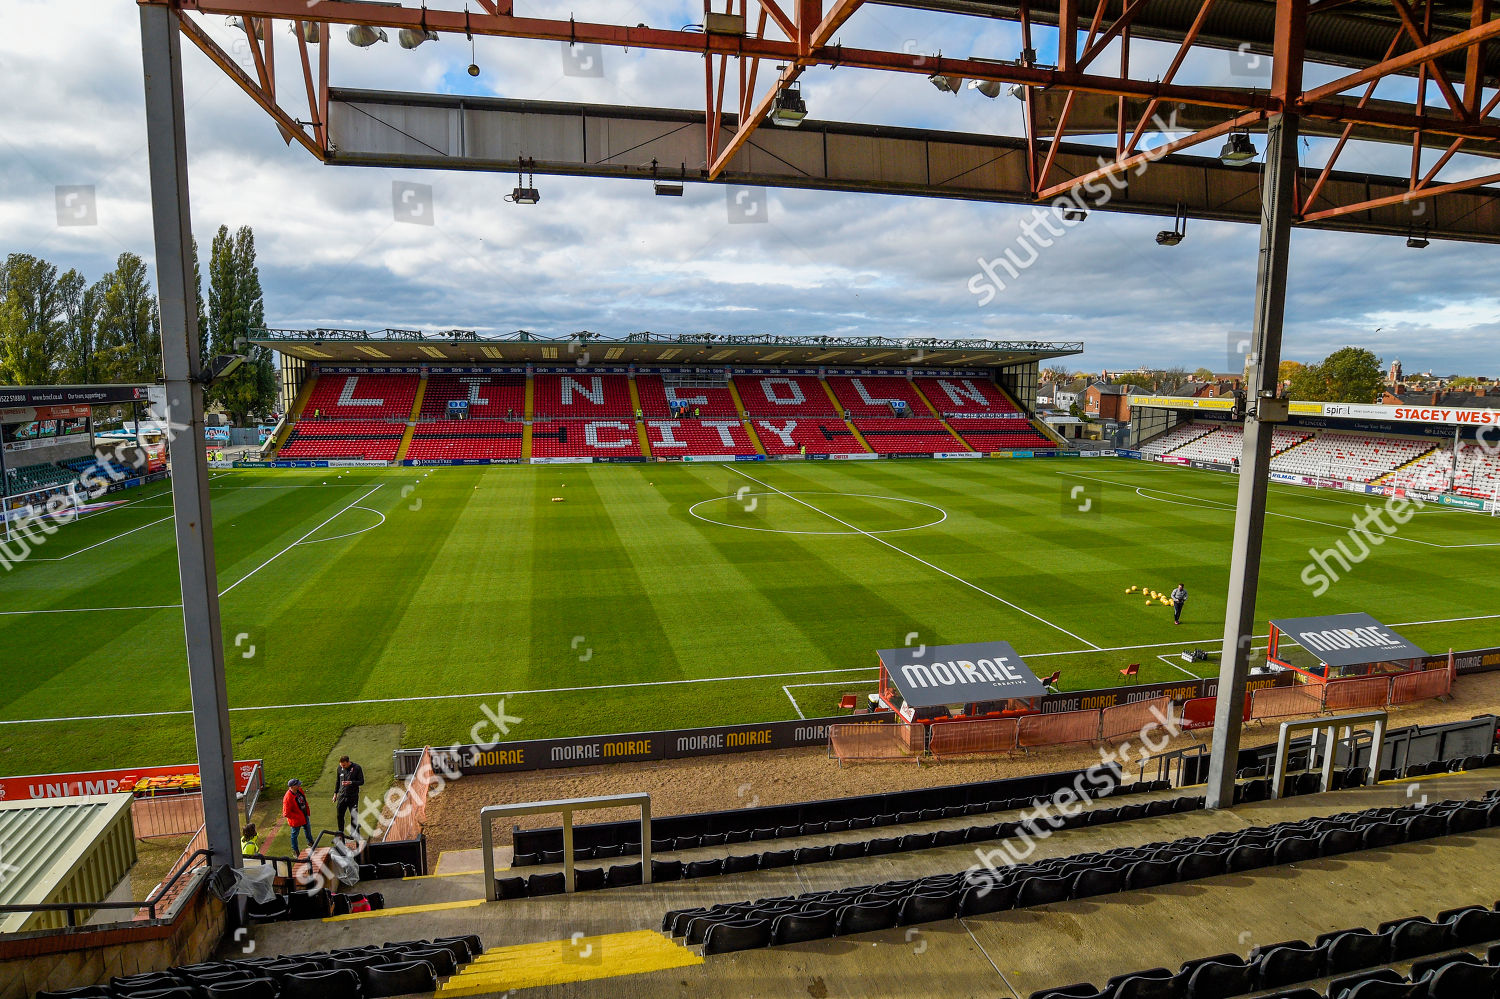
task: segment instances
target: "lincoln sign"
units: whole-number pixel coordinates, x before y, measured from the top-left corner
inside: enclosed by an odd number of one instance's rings
[[[994,642],[932,647],[922,646],[880,650],[878,656],[893,685],[909,706],[917,707],[1035,697],[1046,694],[1045,686],[1024,663],[1018,653],[1007,642]]]

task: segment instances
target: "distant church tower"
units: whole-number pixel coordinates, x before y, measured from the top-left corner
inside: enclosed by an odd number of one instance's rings
[[[1403,371],[1401,361],[1397,359],[1392,362],[1389,372],[1388,381],[1393,385],[1399,383],[1402,379]]]

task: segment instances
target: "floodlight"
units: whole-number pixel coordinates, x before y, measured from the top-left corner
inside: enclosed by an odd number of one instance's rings
[[[988,80],[974,80],[969,83],[970,88],[978,91],[988,98],[993,99],[997,98],[1001,92],[1002,86],[1000,82]]]
[[[963,77],[933,73],[928,79],[939,91],[956,94],[961,88],[964,81]]]
[[[798,127],[807,114],[807,109],[800,92],[800,87],[794,84],[789,84],[781,88],[775,96],[769,116],[770,121],[774,124],[790,127]]]
[[[388,37],[384,29],[362,25],[353,25],[348,29],[347,34],[348,41],[354,46],[362,48],[370,47],[378,42],[388,42]]]
[[[1259,152],[1252,142],[1248,132],[1231,132],[1221,151],[1220,156],[1221,163],[1227,166],[1242,166],[1252,162]]]
[[[422,29],[402,28],[398,35],[398,40],[401,47],[409,50],[417,47],[427,41],[434,41],[438,40],[438,34],[434,31]]]

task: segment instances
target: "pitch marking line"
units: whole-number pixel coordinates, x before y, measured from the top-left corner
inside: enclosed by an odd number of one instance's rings
[[[730,470],[807,508],[828,518],[833,521],[966,586],[1096,650],[1098,646],[1050,621],[992,593],[893,544],[883,538],[859,528],[788,493],[731,466],[727,466]]]
[[[351,502],[287,547],[283,549],[220,592],[219,596],[223,597],[269,564],[299,545],[348,510],[352,508],[383,487],[383,484],[378,484]]]
[[[1207,510],[1233,512],[1234,507],[1213,505],[1222,502],[1147,486],[1140,486],[1083,474],[1060,471],[1056,474],[1083,479],[1130,489],[1145,498],[1172,505],[1189,506]],[[1383,539],[1404,541],[1430,547],[1449,549],[1500,547],[1500,542],[1460,544],[1443,544],[1406,537],[1398,533],[1382,534]],[[1267,510],[1266,515],[1350,532],[1352,527]],[[1180,503],[1144,495],[1147,491],[1194,501],[1190,503]]]
[[[288,710],[421,701],[440,701],[618,689],[630,687],[645,687],[758,680],[811,675],[822,676],[838,673],[869,673],[878,667],[851,667],[776,673],[621,683],[586,686],[493,691],[462,694],[421,695],[299,704],[232,706],[230,712],[247,712],[269,710]],[[190,715],[190,710],[165,711],[25,719],[0,719],[0,726],[67,721],[88,721]],[[1083,655],[1096,652],[1131,651],[1185,645],[1217,646],[1222,644],[1222,639],[1126,646],[1025,654],[1026,659],[1065,655]],[[181,605],[156,605],[143,607],[91,608],[0,612],[4,614],[58,613],[95,610],[176,609]],[[1500,618],[1500,614],[1414,622],[1398,622],[1390,627],[1408,627]],[[854,680],[819,684],[798,684],[790,686],[833,685],[862,682]]]
[[[46,557],[35,557],[26,561],[62,561],[91,550],[150,527],[172,520],[175,515],[169,515],[133,529],[62,556]]]
[[[327,538],[321,538],[304,543],[308,545],[352,537],[378,528],[386,523],[386,516],[379,511],[366,507],[357,505],[347,509],[355,509],[375,514],[379,518],[379,522],[362,529]]]
[[[1194,673],[1181,666],[1177,660],[1179,657],[1168,654],[1158,654],[1157,658],[1182,672],[1196,680],[1205,678]]]

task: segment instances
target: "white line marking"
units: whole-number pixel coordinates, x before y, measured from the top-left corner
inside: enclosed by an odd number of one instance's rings
[[[379,518],[379,522],[359,530],[327,538],[322,538],[306,542],[305,545],[320,543],[351,537],[373,530],[385,524],[386,520],[384,513],[362,506],[354,506],[347,509],[356,509],[375,514]]]
[[[1165,662],[1194,679],[1203,679],[1203,677],[1191,672],[1180,665],[1176,660],[1178,658],[1168,654],[1158,654],[1157,658]]]
[[[219,596],[223,597],[265,567],[300,544],[323,527],[382,487],[379,483],[341,509],[287,547],[283,549],[220,592]]]
[[[154,521],[143,525],[115,536],[62,556],[48,557],[35,557],[27,561],[62,561],[145,529],[173,519],[174,515],[169,515]]]
[[[1188,506],[1208,510],[1234,512],[1234,507],[1226,505],[1214,506],[1221,501],[1144,486],[1139,486],[1077,473],[1059,471],[1058,474],[1132,489],[1144,498],[1171,505]],[[1268,509],[1265,515],[1332,528],[1349,533],[1363,533],[1382,540],[1398,540],[1434,548],[1449,549],[1500,547],[1500,542],[1461,544],[1442,544],[1403,536],[1396,532],[1375,534],[1369,531],[1359,532],[1353,527],[1275,512]],[[1195,501],[1191,503],[1180,503],[1145,495],[1145,490]]]
[[[731,466],[727,466],[729,470],[812,510],[880,544],[964,585],[1086,645],[1093,649],[1099,649],[1096,645],[1048,620],[996,595],[893,544],[878,536],[863,530],[798,498]]]
[[[99,612],[144,610],[175,609],[181,608],[181,604],[153,605],[79,608],[63,608],[5,611],[0,611],[0,615],[10,616],[15,615]]]
[[[795,698],[791,693],[787,686],[783,684],[782,689],[791,702],[793,707],[796,712],[799,719],[805,719],[806,717]]]
[[[696,512],[699,507],[709,503],[744,499],[740,495],[732,494],[727,496],[715,497],[697,502],[687,510],[695,519],[720,526],[766,533],[838,537],[853,536],[858,530],[839,532],[798,531],[749,526],[717,521]],[[840,496],[886,500],[926,507],[939,513],[940,517],[935,521],[910,527],[881,530],[869,533],[882,534],[909,532],[935,526],[946,521],[948,514],[946,510],[933,504],[894,496],[823,491],[799,491],[799,495]],[[750,497],[769,496],[773,493],[748,493]]]
[[[856,667],[783,673],[636,682],[586,686],[521,690],[506,690],[461,694],[422,695],[299,704],[279,704],[229,707],[230,712],[271,711],[424,701],[440,701],[519,696],[523,695],[620,689],[628,687],[645,687],[771,679],[809,675],[822,676],[837,672],[869,672],[876,667]],[[190,709],[117,714],[0,720],[0,725],[10,725],[68,721],[90,721],[192,714]]]

